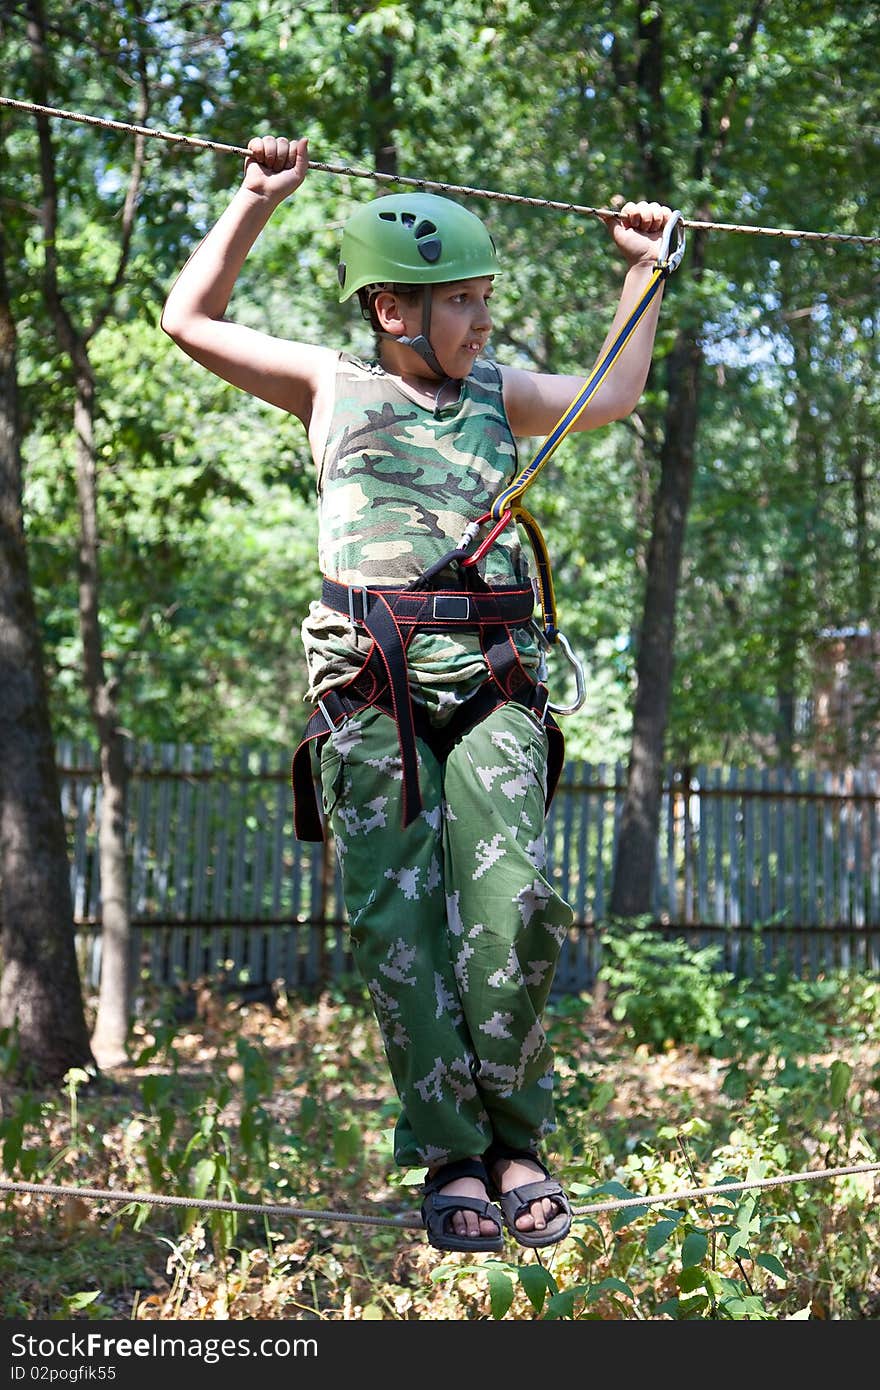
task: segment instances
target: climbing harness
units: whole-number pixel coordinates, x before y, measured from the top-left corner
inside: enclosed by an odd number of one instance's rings
[[[324,839],[311,768],[312,744],[319,748],[336,727],[351,716],[374,705],[395,719],[402,766],[402,811],[404,828],[421,812],[416,739],[421,736],[442,759],[460,735],[505,701],[514,700],[528,708],[546,727],[549,742],[547,803],[548,808],[561,771],[564,741],[553,714],[571,715],[581,707],[587,694],[582,665],[559,629],[548,548],[536,519],[523,507],[520,499],[579,418],[619,358],[663,282],[681,263],[686,241],[681,212],[675,210],[666,225],[650,280],[629,318],[533,458],[495,499],[486,513],[468,525],[459,545],[434,562],[407,586],[348,586],[324,577],[321,603],[342,615],[372,640],[368,656],[355,678],[340,689],[326,692],[309,720],[292,762],[295,832],[299,840]],[[490,679],[438,730],[412,701],[407,674],[406,647],[415,631],[433,632],[453,629],[478,631]],[[522,527],[529,540],[537,569],[533,583],[521,586],[488,586],[476,568],[511,520]],[[576,696],[569,706],[551,703],[546,682],[546,654],[557,645],[575,673]],[[536,680],[521,665],[511,630],[526,626],[535,631],[542,653]],[[540,603],[541,627],[533,620],[535,599]],[[474,546],[482,529],[489,524],[489,532]],[[450,578],[460,586],[449,589]]]
[[[345,616],[371,639],[370,651],[359,674],[345,686],[325,692],[308,722],[292,761],[295,834],[301,840],[324,839],[310,763],[312,744],[319,748],[329,734],[348,717],[374,706],[391,716],[396,724],[402,769],[402,815],[404,828],[417,818],[422,808],[418,774],[417,736],[422,739],[443,759],[460,735],[510,699],[524,706],[546,725],[549,738],[547,806],[552,798],[562,764],[561,734],[548,710],[547,686],[534,680],[520,662],[511,632],[532,625],[535,594],[531,584],[489,587],[476,570],[455,565],[454,559],[448,566],[438,561],[408,586],[348,586],[324,577],[321,603]],[[413,703],[407,673],[406,648],[414,632],[437,632],[457,629],[478,632],[490,677],[441,728],[433,727],[422,709]],[[461,580],[461,588],[433,587],[434,578],[444,569]]]

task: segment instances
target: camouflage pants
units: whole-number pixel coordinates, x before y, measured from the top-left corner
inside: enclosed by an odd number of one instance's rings
[[[553,1104],[553,1055],[541,1021],[563,938],[574,914],[543,875],[547,743],[544,728],[522,707],[510,702],[466,733],[442,762],[421,740],[418,745],[423,812],[406,830],[401,828],[401,773],[395,725],[375,708],[349,718],[327,740],[320,755],[323,801],[338,850],[354,957],[369,990],[402,1109],[395,1132],[395,1159],[402,1168],[481,1154],[493,1140],[515,1147],[534,1147],[555,1128]]]

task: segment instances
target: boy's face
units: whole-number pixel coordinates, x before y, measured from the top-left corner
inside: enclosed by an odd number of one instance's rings
[[[493,277],[480,277],[435,285],[432,289],[430,341],[437,359],[448,376],[459,379],[469,374],[478,355],[485,347],[491,333],[492,321],[489,304],[493,289]],[[401,299],[399,304],[407,335],[418,336],[422,326],[421,296],[409,304]]]

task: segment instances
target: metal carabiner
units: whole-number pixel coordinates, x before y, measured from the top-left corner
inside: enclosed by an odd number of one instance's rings
[[[658,252],[657,261],[657,266],[668,275],[673,273],[678,267],[683,257],[686,245],[686,234],[682,212],[677,209],[672,211],[670,218],[664,229]],[[674,248],[672,248],[673,231],[677,231],[677,240]]]
[[[557,631],[556,642],[560,645],[567,660],[575,675],[576,689],[575,702],[567,706],[554,703],[548,700],[547,709],[555,713],[563,715],[569,715],[574,713],[582,707],[586,698],[586,684],[582,665],[564,635]]]

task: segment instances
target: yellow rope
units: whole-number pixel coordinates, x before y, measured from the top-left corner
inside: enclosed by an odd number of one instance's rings
[[[495,191],[476,187],[397,175],[378,171],[309,160],[310,169],[340,175],[451,193],[593,216],[601,219],[618,216],[616,210]],[[246,157],[249,153],[248,148],[199,138],[0,96],[0,105],[10,108],[153,138],[196,149],[204,149]],[[682,219],[684,226],[690,228],[807,240],[846,242],[868,245],[880,244],[880,236],[833,232],[822,232],[785,228]]]

